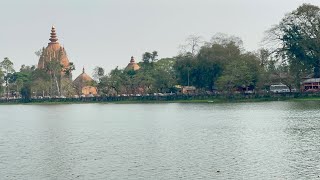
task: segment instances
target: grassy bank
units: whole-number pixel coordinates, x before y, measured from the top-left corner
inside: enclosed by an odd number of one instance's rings
[[[290,99],[290,101],[320,101],[320,97],[301,97],[303,98],[298,98]]]

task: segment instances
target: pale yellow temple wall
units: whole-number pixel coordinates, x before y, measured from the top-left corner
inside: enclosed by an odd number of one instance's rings
[[[82,88],[82,94],[84,95],[88,95],[92,94],[93,95],[97,95],[97,88],[92,86],[86,86]]]

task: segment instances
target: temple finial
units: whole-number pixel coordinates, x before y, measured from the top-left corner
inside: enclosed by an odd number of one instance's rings
[[[83,65],[83,73],[85,73],[85,69]]]
[[[135,62],[134,57],[132,55],[131,58],[130,62],[133,63]]]
[[[54,44],[58,43],[57,40],[58,42],[57,34],[56,36],[56,31],[54,25],[52,25],[50,36],[50,40],[49,38],[50,42],[49,44]]]

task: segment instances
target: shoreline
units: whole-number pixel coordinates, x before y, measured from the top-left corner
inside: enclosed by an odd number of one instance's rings
[[[320,101],[320,95],[314,95],[310,96],[296,97],[293,96],[289,97],[285,96],[263,97],[250,97],[246,96],[238,98],[214,97],[201,98],[194,96],[188,96],[188,98],[182,99],[150,99],[148,100],[135,98],[129,99],[130,98],[124,99],[120,98],[111,100],[102,98],[93,98],[71,99],[49,99],[43,100],[35,99],[25,102],[21,100],[5,100],[0,102],[0,105],[48,105],[71,104],[151,104],[174,103],[201,103],[206,104],[235,103],[246,103],[263,102],[286,101]]]

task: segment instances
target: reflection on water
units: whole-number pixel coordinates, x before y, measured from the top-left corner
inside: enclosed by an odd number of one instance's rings
[[[126,105],[104,104],[68,105],[32,105],[0,106],[0,179],[315,179],[320,175],[320,111],[320,102],[269,102],[267,103],[206,104],[134,104]]]

